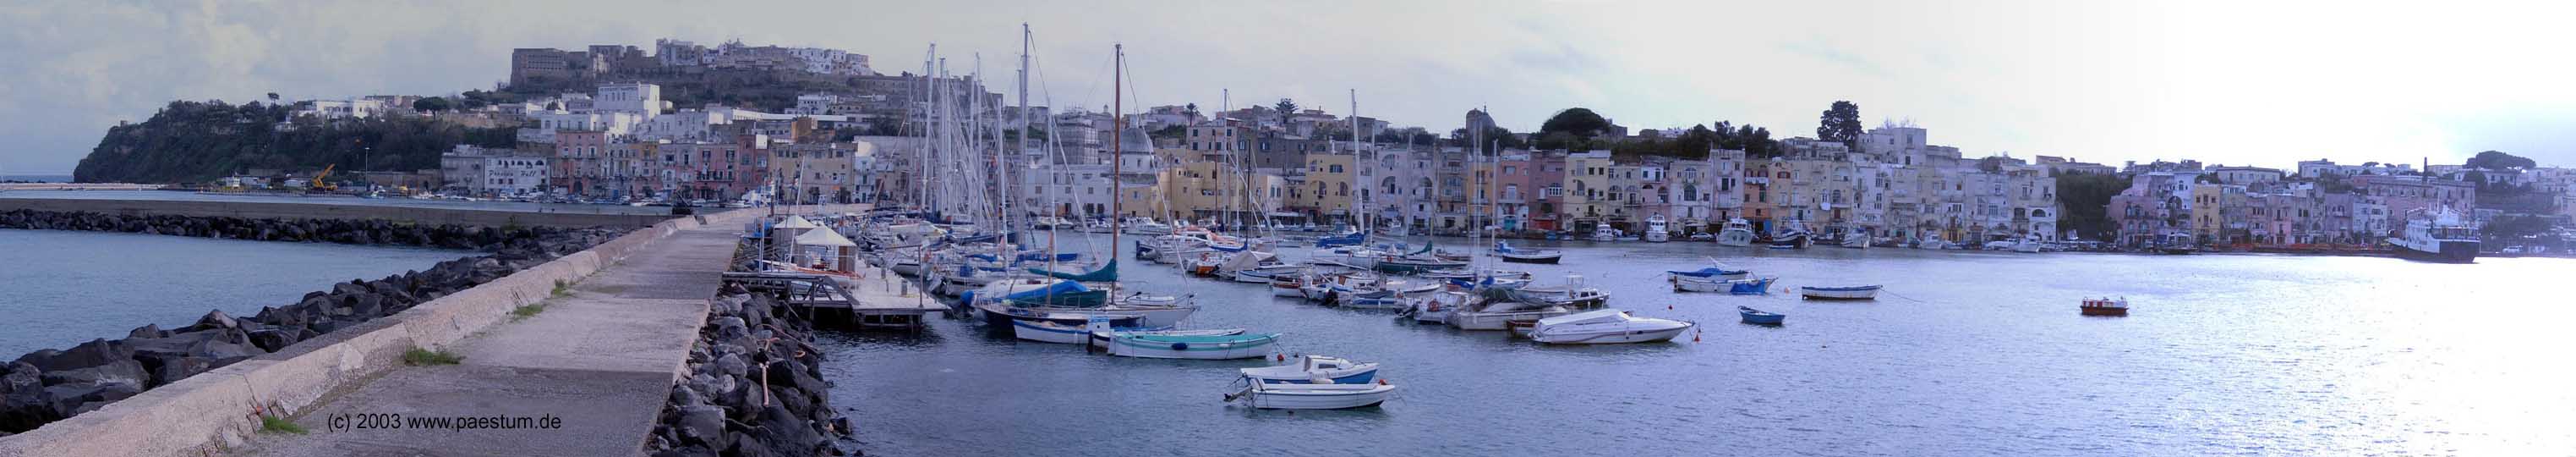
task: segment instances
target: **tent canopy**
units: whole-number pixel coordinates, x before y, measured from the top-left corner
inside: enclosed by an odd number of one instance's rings
[[[773,228],[786,229],[807,229],[820,228],[820,225],[814,223],[800,216],[792,215],[783,221],[773,226]]]
[[[809,230],[794,237],[794,242],[799,245],[808,246],[855,247],[856,243],[830,230]]]

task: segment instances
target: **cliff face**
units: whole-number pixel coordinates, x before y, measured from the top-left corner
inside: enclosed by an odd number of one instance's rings
[[[173,101],[145,121],[111,127],[90,154],[81,160],[74,171],[75,182],[200,183],[250,169],[313,170],[336,164],[340,170],[414,170],[438,168],[438,156],[459,143],[508,148],[515,140],[512,128],[473,129],[421,117],[391,117],[326,121],[307,118],[287,120],[292,107],[259,103],[233,105],[218,101],[205,102]]]

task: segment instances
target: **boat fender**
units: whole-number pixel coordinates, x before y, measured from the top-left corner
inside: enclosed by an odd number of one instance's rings
[[[1182,351],[1188,350],[1189,346],[1187,343],[1176,342],[1171,344],[1171,350]]]
[[[1285,354],[1276,354],[1275,352],[1274,356],[1277,361],[1284,362],[1285,358]]]

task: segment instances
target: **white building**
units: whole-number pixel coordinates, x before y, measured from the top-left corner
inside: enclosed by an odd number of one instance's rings
[[[477,146],[460,144],[441,156],[441,191],[459,191],[471,194],[481,194],[486,184],[486,159],[496,153]]]
[[[1023,170],[1015,172],[1020,182],[1019,194],[1023,201],[1017,205],[1033,215],[1060,215],[1068,219],[1107,217],[1115,194],[1110,190],[1109,165],[1095,164],[1061,165],[1031,164]],[[1150,160],[1151,154],[1130,154],[1142,160]]]
[[[488,156],[484,158],[484,184],[480,193],[511,195],[540,192],[546,189],[549,168],[547,157]]]
[[[385,105],[379,101],[360,98],[345,100],[311,100],[299,104],[299,109],[293,112],[290,116],[311,116],[324,119],[355,118],[367,118],[381,115],[386,109]]]

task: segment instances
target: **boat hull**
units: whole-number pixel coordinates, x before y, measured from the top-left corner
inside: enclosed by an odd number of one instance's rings
[[[1393,385],[1373,384],[1345,385],[1341,384],[1317,385],[1292,385],[1256,384],[1241,393],[1228,397],[1245,401],[1253,408],[1260,409],[1319,410],[1360,408],[1381,405],[1395,389]]]
[[[1496,312],[1451,312],[1446,319],[1446,323],[1461,330],[1507,330],[1512,320],[1533,320],[1569,314],[1567,310],[1537,310],[1532,311]]]
[[[1695,325],[1686,324],[1666,329],[1646,330],[1591,331],[1557,332],[1533,331],[1531,338],[1542,343],[1570,345],[1585,344],[1617,344],[1662,342],[1671,340],[1683,332],[1695,327]]]
[[[2080,308],[2080,314],[2086,316],[2127,316],[2127,308],[2123,307],[2108,307],[2086,306]]]
[[[1110,355],[1145,358],[1215,360],[1258,358],[1266,357],[1272,354],[1277,338],[1276,334],[1232,339],[1227,341],[1210,343],[1170,342],[1146,338],[1111,336],[1105,345]]]
[[[1742,323],[1756,325],[1782,325],[1785,319],[1785,315],[1771,314],[1740,313]]]
[[[2440,263],[2475,263],[2479,243],[2469,242],[2440,242],[2440,252],[2432,252],[2402,245],[2397,246],[2394,250],[2398,257],[2411,260]]]
[[[1505,262],[1515,263],[1536,264],[1557,264],[1561,261],[1562,254],[1556,254],[1524,255],[1515,254],[1498,254],[1501,260]]]
[[[1813,300],[1874,300],[1879,290],[1875,288],[1857,289],[1803,287],[1800,292],[1803,298]]]

